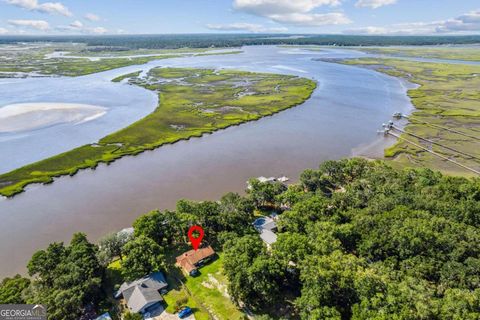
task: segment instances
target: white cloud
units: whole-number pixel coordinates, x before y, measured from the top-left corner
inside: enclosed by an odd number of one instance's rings
[[[50,28],[49,23],[43,20],[8,20],[8,23],[13,26],[20,27],[27,27],[32,28],[43,31],[47,30]]]
[[[359,0],[355,5],[358,7],[369,7],[375,9],[383,6],[395,4],[398,1],[396,0]]]
[[[104,34],[108,32],[107,28],[101,27],[93,27],[85,26],[82,22],[77,20],[71,23],[67,26],[57,26],[56,28],[58,31],[67,32],[78,34],[78,33],[85,34]]]
[[[87,20],[92,21],[98,21],[102,19],[97,15],[92,13],[88,13],[83,17]]]
[[[464,32],[480,32],[480,10],[476,10],[478,11],[473,11],[455,18],[443,21],[437,22],[435,26],[436,32],[441,33]]]
[[[318,7],[326,5],[332,6],[336,6],[340,4],[340,0],[266,0],[234,0],[234,8],[237,10],[242,11],[261,16],[267,16],[271,14],[286,14],[295,12],[300,13],[304,13],[309,12]]]
[[[0,35],[4,35],[9,33],[9,31],[5,28],[0,27]]]
[[[387,34],[388,32],[387,28],[370,26],[369,27],[365,27],[352,29],[344,30],[343,33],[348,34],[367,35],[380,35]]]
[[[6,3],[19,7],[29,10],[34,10],[38,4],[36,0],[5,0]]]
[[[459,17],[457,19],[465,23],[480,23],[480,10],[476,10],[478,11],[473,11],[466,14],[462,15]]]
[[[83,23],[77,20],[73,22],[69,25],[73,28],[83,28]]]
[[[234,23],[230,24],[207,24],[206,26],[208,29],[222,31],[243,31],[255,33],[284,32],[288,31],[288,29],[284,27],[280,27],[276,28],[275,27],[269,28],[263,26],[263,25],[247,23]]]
[[[376,35],[374,34],[397,35],[412,35],[419,34],[417,35],[439,34],[471,34],[480,32],[480,10],[476,11],[473,11],[455,18],[444,20],[428,22],[417,22],[397,24],[386,27],[372,27],[372,26],[355,29],[345,30],[344,33],[351,34],[369,34]]]
[[[278,22],[296,25],[309,26],[314,27],[318,26],[333,25],[340,25],[352,23],[350,19],[342,13],[338,12],[333,13],[318,14],[314,13],[310,14],[299,13],[295,13],[279,15],[274,15],[270,16],[271,19]]]
[[[72,16],[72,14],[66,6],[59,2],[52,2],[38,3],[38,0],[3,0],[7,3],[30,11],[34,11],[51,14],[59,14],[65,16]]]
[[[352,22],[343,12],[317,13],[312,12],[313,10],[323,6],[335,7],[341,4],[341,0],[234,0],[233,6],[235,10],[240,11],[254,15],[268,18],[276,22],[288,24],[314,27],[328,25],[348,24]]]
[[[106,28],[102,27],[96,27],[92,28],[88,28],[87,30],[91,33],[96,34],[104,34],[108,32],[108,30]]]

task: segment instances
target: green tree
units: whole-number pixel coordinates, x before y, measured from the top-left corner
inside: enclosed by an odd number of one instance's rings
[[[220,203],[218,219],[218,223],[220,227],[219,231],[232,231],[238,234],[243,235],[246,229],[245,226],[249,225],[254,219],[253,211],[254,211],[253,203],[249,200],[235,193],[228,193],[221,198]]]
[[[398,282],[394,279],[389,278],[394,274],[390,274],[385,277],[378,278],[372,277],[358,277],[355,286],[360,299],[359,303],[352,306],[352,320],[368,320],[372,319],[376,320],[397,319],[402,320],[417,319],[421,320],[434,319],[446,319],[448,318],[438,317],[437,310],[437,302],[432,289],[428,282],[416,279],[408,276]]]
[[[139,236],[127,243],[124,247],[124,251],[125,259],[121,262],[122,270],[122,274],[127,281],[131,281],[147,275],[153,272],[160,271],[164,266],[164,261],[163,250],[156,242],[149,238],[144,236]]]
[[[49,319],[61,320],[65,319],[80,318],[87,305],[94,305],[100,301],[103,270],[97,258],[97,247],[88,241],[85,234],[77,233],[74,234],[69,246],[65,247],[62,243],[51,244],[46,250],[42,250],[34,254],[28,265],[29,274],[33,277],[32,284],[26,294],[28,303],[49,305]]]
[[[314,196],[306,199],[294,205],[292,209],[283,213],[280,217],[278,224],[278,229],[284,232],[288,231],[298,233],[305,233],[307,226],[318,221],[322,221],[329,220],[336,210],[331,204],[329,199],[322,196]]]
[[[257,208],[265,206],[272,206],[279,205],[276,201],[276,197],[288,189],[283,183],[277,182],[261,182],[257,179],[249,179],[249,187],[247,190],[248,195],[254,204]]]
[[[128,312],[124,315],[123,320],[142,320],[144,319],[142,315],[141,314]]]
[[[473,291],[458,289],[447,289],[443,298],[440,302],[440,308],[439,319],[454,320],[458,319],[467,320],[478,320],[480,317],[480,288]]]
[[[303,171],[300,177],[300,181],[305,190],[309,192],[314,192],[318,190],[325,194],[331,194],[335,187],[329,179],[319,170],[308,169]]]
[[[134,230],[134,234],[136,237],[143,236],[150,238],[160,245],[164,245],[172,243],[177,240],[180,233],[182,232],[179,218],[176,213],[168,210],[162,212],[157,210],[155,210],[136,219],[133,224]]]
[[[291,261],[296,265],[300,263],[301,261],[314,252],[314,246],[311,242],[311,239],[307,236],[303,234],[293,233],[283,233],[279,234],[276,242],[272,245],[273,253],[283,264],[287,266]]]
[[[313,255],[304,260],[301,269],[300,278],[303,285],[300,296],[295,302],[300,312],[303,319],[310,319],[310,313],[315,310],[321,314],[325,313],[324,307],[335,308],[342,317],[349,318],[351,311],[351,306],[358,302],[358,296],[355,287],[355,281],[358,273],[364,269],[365,263],[364,261],[352,255],[344,254],[338,250],[329,255],[319,256]],[[337,313],[329,311],[328,313],[336,316]]]
[[[228,289],[230,294],[236,303],[244,303],[252,309],[259,310],[267,305],[278,301],[279,296],[284,275],[284,270],[279,262],[268,255],[264,246],[257,235],[249,235],[226,242],[224,246],[224,267],[225,273],[229,279]]]
[[[100,239],[99,244],[99,260],[104,260],[104,265],[108,265],[114,258],[118,257],[123,261],[123,253],[122,255],[124,245],[129,241],[131,236],[125,232],[114,232],[107,235]],[[101,256],[104,259],[100,259]]]
[[[21,276],[17,274],[17,275],[12,278],[4,278],[0,284],[0,304],[22,304],[26,303],[23,296],[23,292],[27,289],[30,284],[30,280]]]
[[[189,227],[193,225],[199,225],[205,230],[205,240],[215,239],[218,232],[222,231],[222,224],[219,218],[220,212],[220,205],[218,202],[210,201],[205,201],[199,202],[184,200],[177,201],[177,213],[181,216],[182,223],[185,227],[184,235],[186,235]]]

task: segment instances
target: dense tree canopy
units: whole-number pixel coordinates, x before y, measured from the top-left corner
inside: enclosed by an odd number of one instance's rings
[[[372,162],[360,159],[323,162],[318,170],[306,170],[301,176],[300,185],[294,186],[273,195],[273,187],[255,181],[249,195],[257,207],[262,208],[266,204],[273,205],[279,215],[277,239],[269,252],[262,249],[249,238],[232,239],[223,246],[230,261],[226,262],[225,271],[231,282],[229,288],[233,297],[259,309],[270,309],[268,304],[275,300],[284,303],[291,292],[295,293],[294,305],[301,319],[480,319],[480,305],[478,299],[480,284],[480,180],[445,176],[427,169],[394,170],[382,162]],[[268,257],[269,264],[259,264],[266,269],[260,273],[251,271],[257,260],[262,261]],[[275,286],[254,292],[255,285],[267,280]]]
[[[160,245],[168,244],[174,242],[176,237],[182,232],[182,222],[174,212],[168,211],[161,212],[161,211],[156,210],[137,218],[133,224],[134,230],[136,236],[144,236],[153,240]]]
[[[228,193],[218,201],[195,202],[186,200],[178,201],[176,211],[154,211],[137,219],[134,224],[135,235],[125,243],[113,233],[100,241],[100,252],[109,259],[122,255],[122,271],[126,280],[132,280],[165,267],[165,253],[174,252],[185,245],[188,227],[201,224],[205,231],[205,240],[223,253],[223,271],[228,280],[228,292],[234,302],[262,315],[262,319],[273,318],[383,320],[432,319],[437,320],[480,319],[480,180],[445,176],[427,169],[396,170],[379,161],[350,159],[324,162],[317,170],[308,169],[301,175],[299,184],[287,186],[282,184],[252,180],[246,196]],[[34,255],[28,266],[32,281],[18,277],[4,280],[0,285],[0,301],[47,303],[53,319],[66,319],[72,315],[80,315],[87,305],[98,302],[103,267],[98,260],[99,254],[97,246],[90,244],[82,234],[76,234],[69,246],[54,243]],[[277,241],[267,248],[251,224],[257,216],[272,214],[277,216]]]
[[[124,248],[125,259],[121,262],[123,275],[126,280],[131,281],[142,277],[156,271],[160,271],[164,266],[163,249],[156,242],[149,238],[144,236],[139,236],[126,244]]]
[[[246,45],[277,45],[281,44],[300,45],[326,45],[349,46],[375,46],[398,45],[428,45],[451,44],[476,44],[480,42],[480,37],[476,35],[452,36],[439,35],[435,36],[406,36],[352,35],[340,35],[336,34],[330,35],[307,35],[303,37],[293,37],[289,34],[285,35],[277,34],[177,34],[173,35],[118,35],[90,36],[86,35],[76,36],[69,35],[65,36],[32,36],[20,35],[0,37],[0,43],[35,42],[41,41],[50,42],[76,42],[86,43],[90,46],[89,50],[93,51],[110,50],[125,50],[129,48],[144,48],[148,49],[169,48],[182,48],[186,47],[193,48],[199,47],[203,48],[214,47],[238,47]]]
[[[26,301],[33,304],[44,304],[49,306],[49,318],[57,320],[79,318],[89,304],[94,304],[100,299],[101,295],[100,289],[102,280],[102,270],[97,259],[97,247],[93,244],[89,243],[85,235],[77,232],[73,237],[68,247],[61,243],[53,243],[45,250],[41,250],[34,254],[28,265],[29,275],[33,278]]]
[[[107,235],[100,239],[99,244],[99,249],[98,256],[99,260],[102,264],[102,265],[106,266],[118,256],[122,261],[123,257],[123,248],[128,241],[130,240],[131,236],[128,232],[114,232]]]
[[[28,287],[30,283],[29,279],[21,277],[20,275],[17,275],[12,278],[4,278],[0,284],[0,304],[24,304],[25,302],[23,295],[23,293]]]

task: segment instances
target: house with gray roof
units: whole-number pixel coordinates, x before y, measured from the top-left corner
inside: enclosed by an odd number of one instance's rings
[[[96,320],[112,320],[112,319],[109,313],[107,312],[103,314],[95,319]]]
[[[257,218],[254,222],[253,225],[260,235],[260,237],[269,248],[272,244],[276,242],[278,236],[274,233],[277,229],[276,220],[276,215],[274,216],[265,216]]]
[[[269,230],[262,230],[260,233],[260,237],[269,248],[273,243],[275,243],[277,240],[277,235],[273,232]]]
[[[163,300],[163,299],[160,293],[168,287],[168,285],[162,272],[156,272],[140,279],[130,282],[126,282],[121,285],[119,289],[114,295],[115,299],[123,298],[131,312],[136,313],[145,313],[158,307]]]

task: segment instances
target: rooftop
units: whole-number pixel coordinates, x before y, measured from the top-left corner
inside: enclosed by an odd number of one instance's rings
[[[261,217],[256,219],[253,224],[256,229],[260,232],[263,230],[267,230],[271,231],[275,229],[276,228],[276,224],[275,220],[270,217],[268,217],[264,216],[266,217]]]
[[[141,311],[147,306],[157,302],[163,301],[163,299],[157,290],[152,288],[148,288],[141,285],[137,285],[130,288],[124,292],[124,297],[126,301],[128,306],[132,312],[136,313]]]
[[[140,286],[144,288],[149,288],[158,291],[168,287],[166,280],[162,272],[156,272],[151,274],[140,279],[136,280],[132,282],[125,282],[121,285],[119,289],[115,294],[115,298],[119,298],[123,295],[125,299],[126,298],[124,293],[137,286]]]
[[[185,271],[189,273],[196,269],[196,264],[205,259],[215,254],[215,252],[210,245],[209,247],[201,248],[197,250],[191,250],[184,253],[176,258],[176,262],[178,266],[182,267]]]
[[[276,242],[277,238],[277,235],[271,231],[269,230],[262,230],[262,232],[260,234],[261,239],[267,244],[270,245]]]

